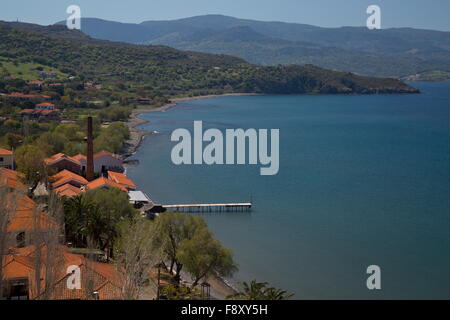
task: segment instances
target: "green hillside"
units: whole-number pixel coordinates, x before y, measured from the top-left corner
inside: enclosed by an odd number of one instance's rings
[[[10,23],[0,23],[0,56],[21,63],[35,63],[57,69],[62,73],[102,83],[113,90],[125,92],[131,89],[143,95],[193,95],[235,92],[270,93],[373,93],[416,92],[417,90],[397,80],[389,79],[363,77],[348,73],[331,71],[311,66],[287,66],[265,67],[252,65],[239,58],[226,55],[216,55],[181,51],[161,46],[145,46],[94,40],[77,31],[69,31],[63,26],[42,27],[30,24]]]

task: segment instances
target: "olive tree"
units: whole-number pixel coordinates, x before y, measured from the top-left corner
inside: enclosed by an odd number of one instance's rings
[[[192,277],[194,281],[191,287],[194,287],[198,284],[200,280],[210,276],[225,277],[231,276],[235,272],[237,271],[237,267],[233,259],[232,249],[224,248],[218,240],[214,239],[210,231],[205,228],[196,233],[191,239],[185,239],[181,244],[176,258],[184,265],[186,270]]]

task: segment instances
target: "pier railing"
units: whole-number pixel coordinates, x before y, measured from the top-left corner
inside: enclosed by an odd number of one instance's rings
[[[209,204],[182,204],[166,205],[162,205],[162,207],[168,210],[174,211],[194,213],[213,212],[246,212],[251,211],[252,203],[231,203]]]

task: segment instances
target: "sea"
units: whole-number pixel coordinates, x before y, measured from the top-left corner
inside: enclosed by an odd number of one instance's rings
[[[215,237],[232,250],[240,271],[227,280],[237,286],[242,281],[256,280],[295,294],[294,299],[450,299],[450,83],[410,83],[421,90],[422,94],[364,95],[282,95],[232,96],[186,101],[163,112],[143,114],[142,118],[150,121],[140,128],[158,133],[146,137],[133,159],[139,160],[139,164],[127,167],[127,175],[157,204],[253,202],[252,212],[202,213]],[[279,129],[279,173],[271,176],[260,175],[260,165],[175,165],[171,159],[171,150],[178,143],[170,141],[174,129],[184,128],[193,131],[193,121],[203,121],[203,129],[216,128],[223,132],[227,129]],[[368,267],[379,266],[379,288],[368,289]]]

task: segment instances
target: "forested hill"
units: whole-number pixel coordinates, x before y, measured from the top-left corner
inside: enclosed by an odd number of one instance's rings
[[[125,91],[132,88],[146,95],[196,95],[238,92],[286,94],[303,93],[415,93],[416,89],[398,80],[358,76],[353,74],[327,70],[312,66],[282,66],[264,67],[250,64],[240,58],[230,56],[183,51],[161,46],[149,46],[120,43],[92,39],[78,31],[69,31],[63,26],[54,26],[46,27],[29,24],[0,22],[0,57],[18,64],[32,62],[58,69],[62,73],[102,83],[112,90]]]

